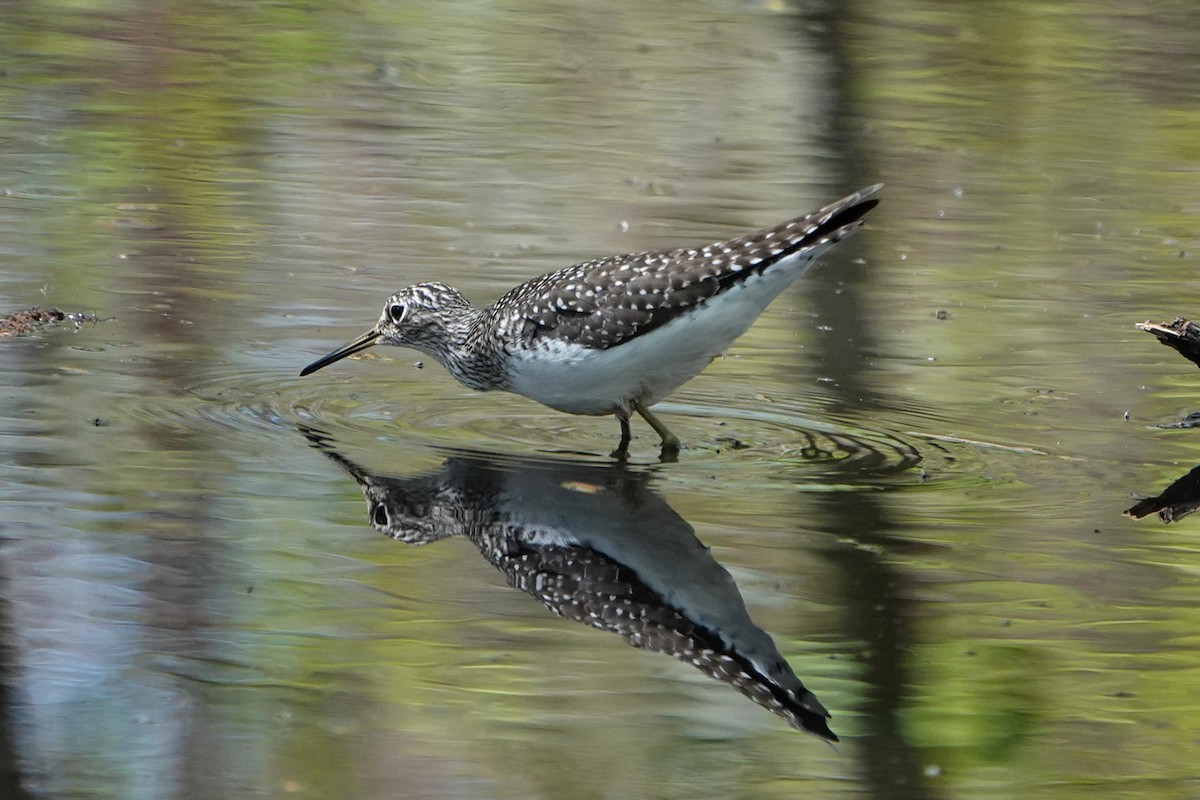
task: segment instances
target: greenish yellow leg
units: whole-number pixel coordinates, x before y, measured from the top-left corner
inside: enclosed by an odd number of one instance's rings
[[[633,400],[630,404],[631,408],[635,411],[660,435],[662,442],[662,451],[664,455],[672,455],[677,454],[681,446],[681,440],[673,433],[639,401]]]

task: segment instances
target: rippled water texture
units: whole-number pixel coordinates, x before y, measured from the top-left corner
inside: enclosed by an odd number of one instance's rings
[[[0,797],[50,798],[393,798],[1196,797],[1200,792],[1196,699],[1200,686],[1200,543],[1190,477],[1133,520],[1121,512],[1188,475],[1200,459],[1200,432],[1177,424],[1200,406],[1200,372],[1133,323],[1199,316],[1200,196],[1200,17],[1192,4],[659,2],[61,3],[4,3],[0,33],[0,316],[39,306],[97,318],[52,320],[0,344]],[[655,411],[688,444],[676,464],[657,461],[657,437],[638,419],[627,468],[611,462],[617,422],[558,414],[517,396],[472,394],[416,352],[382,347],[300,379],[299,368],[368,329],[391,291],[416,280],[444,280],[484,303],[526,278],[597,255],[714,241],[788,219],[879,180],[887,184],[866,228],[780,297],[742,340]]]

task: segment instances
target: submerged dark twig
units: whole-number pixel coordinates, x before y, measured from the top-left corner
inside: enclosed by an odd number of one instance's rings
[[[1175,522],[1200,509],[1200,466],[1175,481],[1157,496],[1142,500],[1123,512],[1128,518],[1139,519],[1155,513],[1163,523]],[[1163,344],[1175,350],[1194,364],[1200,367],[1200,326],[1183,317],[1177,317],[1172,322],[1156,324],[1148,321],[1135,324],[1136,329],[1151,333]],[[1196,428],[1198,415],[1193,413],[1183,420],[1167,427]]]

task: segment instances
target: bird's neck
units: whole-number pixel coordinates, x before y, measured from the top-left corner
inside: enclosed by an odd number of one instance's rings
[[[463,298],[460,303],[442,308],[441,331],[428,338],[419,349],[435,359],[462,384],[472,389],[482,391],[505,388],[505,378],[496,361],[494,344],[485,334],[485,312]]]

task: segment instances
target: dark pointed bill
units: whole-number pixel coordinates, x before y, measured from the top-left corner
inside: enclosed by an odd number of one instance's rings
[[[351,342],[306,366],[300,373],[301,377],[305,376],[337,361],[366,349],[376,344],[377,340],[380,336],[379,332],[372,330]]]

